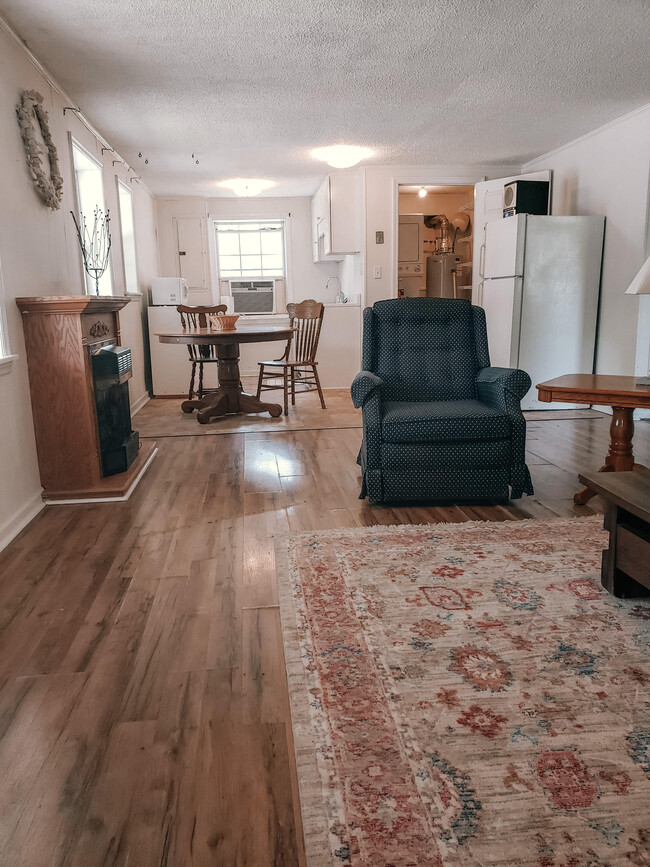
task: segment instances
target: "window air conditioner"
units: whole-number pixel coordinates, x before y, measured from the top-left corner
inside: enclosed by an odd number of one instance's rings
[[[273,314],[276,310],[276,290],[281,280],[272,278],[251,280],[237,279],[228,279],[228,288],[232,299],[233,313],[244,314]]]

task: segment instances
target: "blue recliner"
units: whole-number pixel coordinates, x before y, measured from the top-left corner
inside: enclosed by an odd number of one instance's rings
[[[532,384],[529,375],[521,370],[490,367],[484,310],[465,300],[433,298],[406,298],[378,302],[364,310],[362,368],[350,388],[354,405],[362,408],[363,440],[358,462],[362,468],[361,496],[378,503],[390,501],[506,499],[534,493],[525,458],[525,422],[519,403]]]

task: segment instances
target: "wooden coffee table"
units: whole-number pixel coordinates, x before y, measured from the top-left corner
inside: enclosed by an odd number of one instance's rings
[[[610,427],[610,440],[609,451],[605,459],[605,463],[597,472],[627,472],[646,468],[635,463],[632,445],[634,430],[633,411],[637,408],[650,408],[650,386],[638,386],[635,377],[592,374],[569,374],[538,384],[539,400],[543,402],[566,402],[608,406],[612,407],[612,419]],[[579,505],[584,505],[598,492],[587,486],[574,495],[574,502]]]
[[[604,588],[617,597],[632,598],[650,595],[650,474],[638,472],[621,472],[609,474],[580,474],[579,479],[586,486],[603,497],[606,505],[604,527],[609,533],[609,548],[603,551],[602,560],[601,582]]]

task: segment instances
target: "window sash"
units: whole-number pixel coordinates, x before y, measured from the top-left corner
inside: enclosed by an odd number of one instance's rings
[[[215,230],[219,278],[285,277],[285,223],[284,219],[270,220],[256,220],[215,221]]]
[[[100,208],[105,216],[107,212],[105,203],[102,166],[80,145],[72,138],[72,147],[77,205],[77,218],[81,226],[82,214],[85,219],[88,230],[92,231],[95,208]],[[99,280],[99,295],[112,295],[113,287],[110,254],[108,266]],[[95,279],[87,273],[83,264],[83,258],[80,250],[87,294],[95,295]]]
[[[10,349],[7,326],[5,303],[5,293],[1,260],[0,263],[0,359],[9,358],[12,354]]]
[[[127,294],[134,294],[139,292],[137,269],[137,249],[135,241],[135,233],[132,191],[118,179],[118,194],[122,248],[124,271],[125,286]]]

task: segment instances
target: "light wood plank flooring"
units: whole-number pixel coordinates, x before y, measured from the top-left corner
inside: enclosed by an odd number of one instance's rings
[[[262,867],[303,863],[274,566],[274,536],[310,529],[379,524],[480,520],[506,520],[592,513],[602,506],[573,508],[577,471],[599,467],[608,447],[608,417],[550,420],[528,422],[528,448],[536,495],[508,505],[373,508],[358,499],[359,475],[355,460],[361,434],[356,428],[158,438],[159,454],[128,504],[48,507],[0,556],[0,864],[4,867],[96,867],[110,865],[188,867],[211,865]],[[635,439],[637,460],[650,465],[650,424],[639,422]]]

